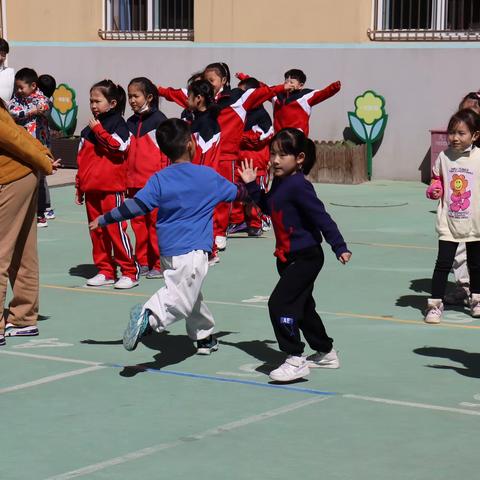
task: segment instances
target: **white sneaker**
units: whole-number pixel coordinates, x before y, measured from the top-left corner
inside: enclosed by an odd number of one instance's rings
[[[227,238],[224,236],[216,236],[215,239],[215,243],[218,249],[218,250],[223,251],[226,249],[227,242]]]
[[[308,364],[305,357],[301,356],[295,356],[289,355],[286,360],[281,366],[274,370],[270,372],[269,376],[272,380],[282,382],[286,382],[301,378],[308,375],[310,373]]]
[[[115,282],[114,287],[116,289],[129,289],[134,287],[138,285],[138,281],[132,280],[130,277],[122,276]]]
[[[427,308],[424,320],[425,323],[432,324],[440,324],[444,307],[441,299],[428,299]]]
[[[471,316],[475,318],[479,318],[480,316],[480,294],[472,294],[470,300],[470,308]]]
[[[208,261],[209,268],[214,266],[218,263],[220,262],[220,258],[219,258],[218,254],[214,254],[216,255],[210,255]]]
[[[114,284],[114,280],[112,279],[107,279],[105,275],[103,274],[98,274],[93,277],[87,280],[86,285],[91,286],[99,286],[110,285]]]
[[[44,215],[47,220],[52,220],[56,218],[55,212],[54,212],[53,208],[46,208],[45,211]]]
[[[336,350],[332,348],[330,352],[326,353],[318,352],[308,357],[307,358],[307,363],[310,368],[321,368],[338,369],[340,366],[338,355]]]

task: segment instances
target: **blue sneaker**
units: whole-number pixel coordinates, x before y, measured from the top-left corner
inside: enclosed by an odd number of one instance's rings
[[[227,235],[229,235],[237,233],[246,232],[248,229],[246,222],[243,222],[239,224],[230,224],[227,229]]]
[[[149,323],[149,310],[146,309],[142,314],[143,305],[137,304],[131,309],[130,316],[130,320],[124,333],[123,338],[123,344],[125,349],[129,351],[135,350],[141,337],[146,335],[151,329]]]
[[[11,323],[6,323],[5,330],[5,337],[22,336],[39,336],[39,331],[37,326],[32,326],[18,327]]]

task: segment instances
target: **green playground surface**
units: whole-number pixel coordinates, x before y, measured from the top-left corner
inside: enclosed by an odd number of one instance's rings
[[[480,320],[471,318],[462,306],[447,310],[441,326],[424,325],[422,318],[436,255],[435,203],[424,198],[425,185],[412,182],[376,181],[356,186],[316,185],[317,191],[341,229],[353,253],[351,263],[342,267],[326,244],[326,263],[315,285],[316,305],[339,352],[341,368],[337,370],[314,369],[306,380],[280,386],[269,382],[268,372],[282,362],[268,317],[267,299],[276,282],[272,231],[257,239],[238,234],[231,238],[219,264],[211,268],[202,292],[216,319],[220,349],[210,356],[197,356],[181,321],[164,333],[147,336],[134,352],[124,351],[121,340],[131,306],[146,300],[164,281],[143,279],[138,287],[125,291],[85,288],[85,278],[95,274],[84,208],[73,205],[73,186],[51,188],[51,197],[58,217],[38,232],[41,276],[41,305],[40,336],[29,338],[7,338],[7,346],[0,349],[0,404],[3,410],[1,480],[122,479],[279,480],[298,478],[305,480],[439,480],[455,478],[479,478],[478,442],[480,426]]]

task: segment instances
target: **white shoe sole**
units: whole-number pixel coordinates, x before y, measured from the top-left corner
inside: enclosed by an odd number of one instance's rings
[[[135,287],[139,285],[139,283],[137,282],[131,282],[133,283],[127,286],[122,286],[124,285],[117,286],[115,283],[114,288],[117,289],[130,289]]]
[[[306,366],[296,372],[295,374],[288,377],[278,374],[274,374],[272,371],[269,375],[269,378],[274,381],[283,382],[287,382],[302,378],[309,375],[310,371],[308,366]]]
[[[114,285],[114,280],[108,280],[102,283],[90,283],[87,281],[85,285],[89,287],[99,287],[103,286]]]
[[[332,369],[336,369],[340,368],[340,364],[339,363],[329,364],[319,364],[312,361],[307,361],[309,368],[313,368]]]

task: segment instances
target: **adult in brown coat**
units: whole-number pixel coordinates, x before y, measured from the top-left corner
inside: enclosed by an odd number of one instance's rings
[[[36,208],[37,202],[37,176],[40,171],[50,176],[59,165],[59,161],[54,161],[51,152],[24,129],[16,124],[0,99],[0,345],[5,345],[5,336],[38,335],[39,276],[37,246]],[[5,309],[7,285],[10,280],[13,293],[13,298]]]

